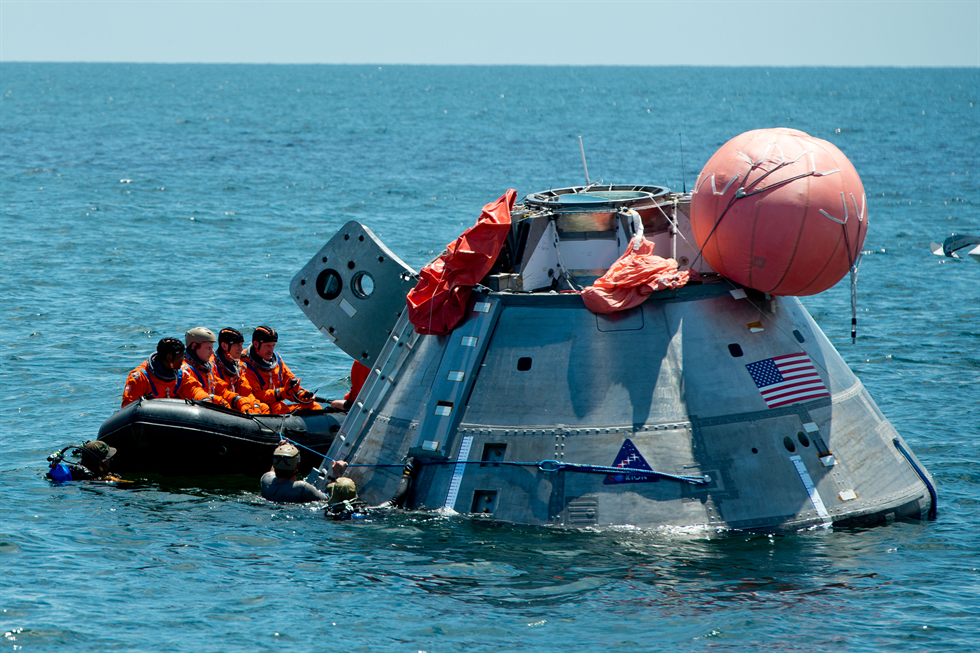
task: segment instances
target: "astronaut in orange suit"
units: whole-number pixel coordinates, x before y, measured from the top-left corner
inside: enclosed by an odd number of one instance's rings
[[[214,346],[217,339],[211,330],[204,327],[196,327],[187,331],[185,335],[185,350],[183,364],[183,369],[187,377],[187,381],[191,386],[194,400],[209,402],[230,409],[230,404],[227,398],[223,397],[216,388],[215,371],[212,361]]]
[[[244,336],[237,330],[229,327],[221,330],[218,335],[218,347],[215,351],[212,363],[214,367],[216,388],[219,393],[228,400],[231,406],[240,412],[265,414],[269,414],[269,406],[256,398],[244,374],[244,365],[241,360],[243,351]]]
[[[268,405],[272,414],[283,414],[301,409],[322,409],[320,405],[315,402],[313,393],[300,387],[300,379],[293,374],[275,351],[278,335],[275,330],[267,326],[258,326],[253,332],[251,345],[244,359],[245,365],[244,375],[256,398]]]
[[[156,352],[128,375],[122,399],[122,406],[124,407],[140,398],[176,398],[195,399],[195,385],[188,382],[182,368],[185,345],[175,338],[163,338],[158,343]]]

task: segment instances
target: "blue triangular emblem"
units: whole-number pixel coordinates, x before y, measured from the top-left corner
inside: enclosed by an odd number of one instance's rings
[[[647,471],[653,471],[640,453],[630,439],[626,439],[623,444],[612,466],[617,467],[633,469],[639,469]],[[605,476],[604,485],[627,483],[652,482],[657,482],[661,479],[652,476],[638,475],[623,474],[612,474]]]

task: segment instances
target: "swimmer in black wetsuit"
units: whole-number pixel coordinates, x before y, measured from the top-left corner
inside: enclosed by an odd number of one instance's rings
[[[332,474],[331,483],[326,486],[326,494],[304,480],[297,480],[298,467],[300,462],[300,451],[288,441],[282,441],[273,454],[273,468],[260,479],[261,495],[268,500],[283,503],[305,503],[315,501],[327,501],[331,504],[358,499],[353,479],[342,477],[348,464],[343,461],[334,461],[331,470]]]

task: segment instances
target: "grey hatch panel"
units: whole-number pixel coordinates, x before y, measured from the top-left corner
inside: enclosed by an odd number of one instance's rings
[[[290,293],[296,303],[315,326],[344,352],[369,367],[374,363],[397,319],[406,306],[406,295],[417,283],[416,273],[387,248],[368,228],[354,220],[344,225],[293,278],[290,284]]]

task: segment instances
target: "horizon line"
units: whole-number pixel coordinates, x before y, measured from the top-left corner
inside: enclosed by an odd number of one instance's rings
[[[841,68],[851,69],[866,68],[911,69],[973,69],[980,72],[980,65],[952,64],[841,64],[835,65],[805,64],[614,64],[592,63],[588,64],[568,63],[403,63],[365,62],[232,62],[210,61],[130,61],[78,60],[9,60],[0,58],[0,64],[98,64],[121,65],[226,65],[233,66],[244,65],[267,66],[353,66],[406,67],[411,66],[430,67],[477,66],[488,67],[553,67],[608,68],[753,68],[779,69],[800,68],[834,69]]]

